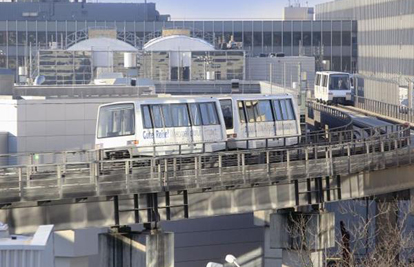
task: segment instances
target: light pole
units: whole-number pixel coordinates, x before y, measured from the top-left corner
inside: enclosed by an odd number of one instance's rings
[[[236,257],[230,254],[228,254],[225,258],[226,262],[231,263],[229,264],[233,264],[238,267],[242,267],[237,263],[237,259],[235,258]]]

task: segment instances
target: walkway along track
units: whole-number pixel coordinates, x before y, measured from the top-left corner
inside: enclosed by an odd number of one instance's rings
[[[215,190],[225,190],[248,187],[266,186],[281,183],[293,184],[298,190],[302,187],[301,183],[309,183],[309,178],[328,177],[332,179],[340,175],[356,174],[365,171],[372,171],[395,167],[412,163],[409,126],[395,125],[391,127],[377,127],[369,130],[375,134],[362,140],[354,139],[353,130],[335,130],[328,132],[320,132],[305,136],[298,137],[300,144],[293,147],[270,147],[262,149],[225,151],[216,153],[208,153],[109,160],[102,159],[103,152],[98,150],[74,152],[54,153],[52,157],[54,162],[41,164],[35,163],[32,155],[12,155],[2,156],[10,162],[13,157],[18,157],[17,163],[25,157],[29,163],[0,167],[0,204],[7,205],[13,203],[32,201],[45,201],[102,196],[120,196],[124,195]],[[282,145],[294,137],[279,139]],[[297,205],[310,203],[300,203],[297,197]],[[46,157],[46,153],[37,157]],[[339,189],[332,186],[330,190]],[[71,158],[79,160],[71,162]]]

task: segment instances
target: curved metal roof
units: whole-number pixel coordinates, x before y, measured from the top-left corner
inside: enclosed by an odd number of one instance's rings
[[[69,51],[110,51],[131,52],[135,52],[139,51],[136,48],[129,44],[125,42],[115,39],[108,38],[104,37],[99,37],[101,38],[93,38],[85,40],[75,44],[67,49]]]
[[[159,37],[151,40],[144,45],[143,49],[147,51],[189,51],[187,52],[196,51],[211,51],[215,50],[214,46],[204,40],[196,38],[189,37],[184,35],[173,35],[171,36],[163,37]]]

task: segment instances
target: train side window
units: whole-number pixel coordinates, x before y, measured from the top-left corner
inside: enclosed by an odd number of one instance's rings
[[[142,108],[143,120],[144,124],[144,128],[148,129],[153,128],[152,126],[152,122],[151,117],[150,110],[148,105],[143,105]]]
[[[289,99],[285,99],[286,106],[288,118],[288,120],[295,120],[295,115],[292,103],[293,102]]]
[[[254,107],[251,101],[245,101],[244,104],[245,102],[246,111],[249,124],[250,123],[254,123],[255,121]]]
[[[201,114],[203,125],[208,125],[209,123],[209,118],[207,105],[205,103],[201,103],[203,104],[200,104],[200,108]]]
[[[322,74],[317,74],[315,82],[315,85],[319,86],[320,85],[321,75]]]
[[[323,75],[323,81],[322,84],[323,82],[322,86],[324,87],[327,87],[328,81],[328,76],[327,75]]]
[[[240,121],[242,123],[246,123],[246,117],[244,109],[244,105],[243,101],[238,101],[238,109]]]
[[[207,103],[209,116],[210,125],[218,125],[219,123],[217,112],[216,106],[215,103]]]
[[[259,102],[257,101],[251,101],[253,108],[255,117],[255,121],[257,122],[261,122],[264,121],[261,115],[259,109],[258,111],[258,106]]]
[[[154,128],[163,128],[164,126],[163,122],[163,118],[162,114],[161,107],[160,105],[152,105],[151,107],[154,125]]]
[[[220,100],[220,104],[226,127],[226,129],[233,129],[233,118],[232,101],[230,100]]]
[[[274,100],[273,102],[274,106],[275,116],[276,121],[282,121],[283,119],[281,110],[280,101],[278,100]]]
[[[198,126],[202,125],[201,115],[200,110],[200,108],[198,104],[190,104],[190,110],[193,126]]]
[[[164,104],[163,106],[162,104],[162,109],[165,125],[165,127],[173,127],[174,125],[173,118],[172,120],[170,105],[168,104]]]
[[[258,116],[256,117],[260,117],[260,121],[266,122],[270,122],[274,121],[272,109],[271,105],[269,100],[260,100],[257,106],[256,112],[257,110]]]
[[[186,104],[172,104],[171,107],[171,112],[173,120],[174,127],[186,127],[190,126],[190,123],[188,114],[188,110]]]

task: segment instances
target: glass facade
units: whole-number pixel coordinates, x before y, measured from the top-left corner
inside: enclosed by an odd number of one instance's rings
[[[86,84],[90,83],[92,76],[92,67],[91,52],[73,52],[58,50],[40,50],[35,64],[37,65],[35,76],[40,75],[44,76],[45,80],[44,84],[53,85]]]
[[[173,81],[186,81],[209,80],[225,80],[238,79],[242,80],[244,77],[244,67],[245,55],[244,51],[220,50],[215,51],[207,51],[187,52],[183,51],[177,52],[168,52],[164,51],[154,52],[143,52],[141,56],[138,56],[139,76],[143,78],[149,78],[154,80]]]
[[[164,21],[142,22],[110,21],[35,21],[0,21],[0,68],[9,68],[14,69],[24,65],[32,51],[52,47],[63,49],[87,37],[84,33],[89,28],[109,27],[116,28],[118,32],[118,38],[135,46],[140,47],[152,38],[160,36],[163,28],[183,28],[190,29],[193,37],[205,39],[219,49],[225,49],[232,37],[234,42],[241,43],[240,49],[246,51],[247,55],[256,56],[263,54],[283,52],[287,56],[297,56],[301,55],[312,56],[330,61],[333,70],[356,71],[356,60],[357,56],[355,46],[357,35],[356,22],[351,20],[325,21]],[[158,75],[164,75],[161,67]],[[230,67],[225,67],[232,69],[231,61],[229,61]]]

